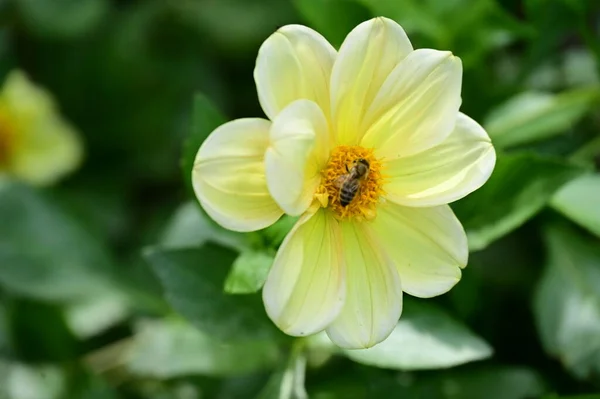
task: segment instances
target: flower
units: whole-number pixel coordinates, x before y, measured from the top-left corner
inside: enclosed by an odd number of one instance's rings
[[[269,120],[252,118],[234,120],[215,129],[199,149],[192,174],[195,193],[207,213],[224,228],[248,232],[270,226],[284,213],[301,217],[282,243],[262,291],[267,314],[282,331],[293,336],[305,336],[325,330],[333,342],[343,348],[368,348],[382,341],[392,332],[401,314],[403,292],[426,299],[446,292],[458,282],[468,259],[467,236],[448,204],[479,188],[489,178],[495,163],[495,151],[485,130],[469,117],[459,112],[462,74],[462,62],[450,53],[428,49],[414,50],[402,27],[390,19],[376,18],[358,25],[347,37],[337,52],[319,33],[300,25],[284,26],[268,38],[259,50],[254,76],[261,105]],[[360,158],[367,162],[370,170],[350,204],[344,207],[340,200],[340,182]]]
[[[6,173],[34,185],[46,185],[51,184],[67,173],[71,172],[79,165],[82,155],[82,145],[74,129],[60,117],[51,97],[48,93],[32,84],[23,72],[15,70],[8,75],[0,94],[0,173]]]

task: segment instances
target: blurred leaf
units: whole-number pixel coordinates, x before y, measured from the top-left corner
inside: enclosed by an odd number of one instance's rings
[[[445,368],[487,358],[492,355],[492,348],[484,341],[472,333],[464,326],[439,309],[429,304],[411,302],[405,303],[403,313],[395,329],[386,340],[372,348],[360,350],[343,350],[344,354],[354,361],[371,366],[393,369],[406,370],[416,370]]]
[[[469,241],[469,248],[473,251],[482,249],[492,242],[520,226],[542,209],[557,189],[567,182],[581,174],[584,170],[559,160],[526,153],[499,156],[492,176],[485,185],[464,199],[453,204],[453,208],[466,229]]]
[[[536,92],[525,92],[514,97],[498,107],[489,114],[484,125],[493,141],[494,145],[500,148],[504,148],[545,139],[568,131],[586,113],[590,110],[600,96],[600,91],[597,87],[573,90],[556,95],[548,93]]]
[[[586,378],[600,373],[600,289],[600,247],[597,240],[588,240],[571,229],[565,227],[551,226],[545,230],[545,236],[548,255],[548,264],[535,293],[534,311],[541,340],[547,352],[559,358],[566,368],[579,378]]]
[[[232,294],[248,294],[257,292],[261,289],[265,282],[269,271],[274,260],[274,256],[265,252],[249,250],[241,253],[234,262],[233,266],[226,279],[224,287],[224,292]]]
[[[68,327],[61,309],[56,305],[24,299],[15,299],[10,301],[9,313],[11,342],[19,359],[29,362],[49,362],[70,361],[76,358],[81,348],[75,337]],[[43,334],[39,333],[40,326],[44,326]]]
[[[284,368],[274,373],[265,387],[258,396],[257,399],[308,399],[305,387],[306,358],[304,354],[304,344],[302,339],[297,339],[292,346],[288,361]]]
[[[240,233],[226,230],[210,221],[208,216],[202,212],[198,204],[190,201],[180,206],[176,211],[169,222],[163,233],[160,243],[161,248],[175,249],[180,248],[198,247],[207,242],[213,242],[226,247],[240,251],[246,249],[248,245],[246,236]]]
[[[221,342],[209,337],[185,322],[178,320],[166,319],[159,321],[147,321],[140,324],[130,351],[127,356],[128,368],[133,374],[155,378],[171,378],[188,375],[228,376],[254,372],[273,366],[277,360],[279,352],[276,342],[268,340],[259,341],[229,342]]]
[[[308,23],[308,25],[323,35],[333,45],[338,49],[347,34],[359,24],[364,21],[370,18],[370,13],[366,8],[357,2],[352,0],[293,0],[293,3],[300,13]]]
[[[107,295],[100,298],[95,298],[88,300],[79,301],[75,303],[67,305],[65,312],[66,323],[76,336],[80,338],[88,338],[98,334],[126,319],[130,314],[129,303],[123,296],[117,294],[113,295]]]
[[[417,381],[415,391],[420,393],[420,398],[468,399],[524,399],[537,397],[545,391],[542,379],[533,370],[519,367],[495,367],[493,368],[482,368],[465,371],[453,371]]]
[[[600,84],[600,78],[598,75],[598,70],[599,72],[597,61],[589,50],[580,48],[567,50],[564,56],[564,71],[566,82],[568,86],[583,86],[596,85]]]
[[[43,0],[16,0],[14,3],[24,22],[30,31],[40,36],[59,38],[71,38],[82,35],[95,28],[107,14],[110,6],[108,0],[55,0],[51,1]]]
[[[111,292],[114,288],[110,275],[114,266],[107,250],[73,219],[46,199],[40,192],[12,181],[0,180],[0,259],[0,284],[9,290],[33,297],[47,300],[62,301],[86,298]]]
[[[211,132],[219,126],[225,123],[227,119],[205,95],[201,94],[196,94],[194,98],[192,120],[191,132],[189,136],[185,141],[183,147],[183,152],[181,160],[181,165],[185,184],[193,191],[191,179],[192,171],[196,155],[201,145]]]
[[[228,295],[223,292],[224,281],[231,265],[237,256],[235,252],[213,244],[205,244],[198,249],[170,250],[153,249],[145,252],[145,257],[152,266],[164,287],[166,298],[175,310],[191,321],[197,328],[213,337],[225,340],[262,339],[273,338],[279,335],[276,329],[267,317],[259,295]]]
[[[552,207],[562,213],[569,218],[598,236],[600,236],[600,174],[596,173],[582,176],[571,181],[562,187],[553,197],[551,201]]]
[[[17,363],[8,362],[0,360],[0,398],[13,399],[61,399],[65,393],[66,387],[66,378],[63,371],[56,366],[48,365],[33,366]]]

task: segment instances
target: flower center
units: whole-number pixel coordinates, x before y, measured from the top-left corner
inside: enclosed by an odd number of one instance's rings
[[[368,149],[358,146],[338,146],[332,151],[327,165],[322,172],[322,182],[317,192],[316,197],[323,207],[329,207],[339,219],[345,219],[354,218],[364,220],[372,219],[376,214],[376,207],[382,193],[383,178],[381,172],[382,162],[374,157],[373,149]]]

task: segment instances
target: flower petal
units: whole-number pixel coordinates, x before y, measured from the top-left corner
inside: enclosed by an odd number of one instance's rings
[[[265,154],[266,176],[269,190],[273,198],[287,214],[296,216],[302,214],[310,205],[321,180],[320,171],[325,167],[329,154],[327,121],[317,104],[308,100],[297,100],[281,111],[275,119],[270,131],[270,145]]]
[[[329,114],[329,84],[331,71],[336,55],[336,51],[320,34],[309,28],[299,25],[288,25],[281,28],[271,35],[263,44],[259,50],[254,75],[260,103],[265,113],[272,121],[280,111],[293,101],[300,99],[307,99],[316,102],[328,117]]]
[[[412,46],[406,34],[400,25],[388,18],[378,17],[362,23],[350,32],[342,44],[331,75],[331,88],[332,122],[337,136],[338,144],[351,145],[356,145],[364,131],[359,130],[365,111],[370,105],[391,71],[413,50]]]
[[[15,70],[8,75],[2,90],[0,108],[0,123],[9,135],[7,167],[8,171],[23,180],[36,185],[47,185],[55,182],[66,174],[71,172],[79,166],[83,157],[83,145],[76,129],[69,123],[62,118],[50,94],[43,89],[35,86],[23,72]]]
[[[429,208],[413,208],[405,207],[389,202],[379,205],[377,216],[372,222],[372,228],[377,240],[396,266],[402,282],[402,288],[404,292],[419,297],[432,297],[447,292],[461,279],[461,268],[466,266],[468,258],[467,237],[461,225],[448,205]]]
[[[438,145],[426,151],[407,157],[386,161],[384,165],[388,180],[384,188],[386,198],[401,205],[425,207],[446,204],[459,199],[467,195],[482,186],[489,178],[494,168],[496,157],[494,148],[489,137],[483,128],[474,120],[459,112],[455,129],[448,138]]]
[[[428,49],[419,49],[408,55],[390,74],[380,89],[365,116],[362,127],[366,132],[360,145],[376,148],[379,156],[395,158],[414,154],[430,148],[443,141],[453,130],[461,102],[462,66],[460,59],[450,53]]]
[[[340,315],[327,329],[328,335],[335,344],[341,347],[351,349],[367,348],[373,346],[387,338],[396,325],[402,310],[402,291],[398,274],[391,260],[381,248],[375,238],[367,223],[344,222],[342,226],[342,232],[346,270],[347,292],[346,301]]]
[[[338,314],[343,305],[345,296],[344,271],[341,254],[341,240],[338,223],[329,212],[321,208],[315,207],[301,217],[280,247],[263,289],[263,298],[267,314],[280,329],[289,335],[302,336],[313,334],[323,330]]]
[[[283,213],[271,197],[267,188],[264,165],[264,154],[269,142],[269,130],[271,123],[267,120],[255,118],[248,118],[231,121],[215,129],[202,145],[197,154],[192,175],[192,182],[196,196],[207,213],[218,223],[228,229],[236,231],[253,231],[269,226],[277,220]]]

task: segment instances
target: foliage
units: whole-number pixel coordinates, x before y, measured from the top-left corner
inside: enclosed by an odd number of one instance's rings
[[[600,390],[600,65],[600,3],[591,0],[187,0],[172,2],[159,0],[0,0],[0,75],[19,68],[53,95],[60,111],[81,133],[87,155],[80,170],[54,187],[35,189],[9,176],[0,177],[0,399],[49,399],[320,398],[585,398]],[[451,205],[468,233],[471,256],[460,283],[448,294],[429,300],[406,298],[404,313],[390,339],[369,350],[349,351],[334,347],[325,334],[299,339],[282,335],[266,317],[259,292],[278,247],[297,219],[285,217],[265,230],[244,234],[224,230],[207,217],[193,195],[190,178],[197,149],[212,130],[228,119],[261,115],[252,76],[256,54],[262,41],[279,26],[296,22],[315,28],[337,47],[353,26],[378,14],[402,23],[416,48],[429,47],[453,51],[464,63],[462,110],[486,127],[499,153],[493,177],[482,189]]]

